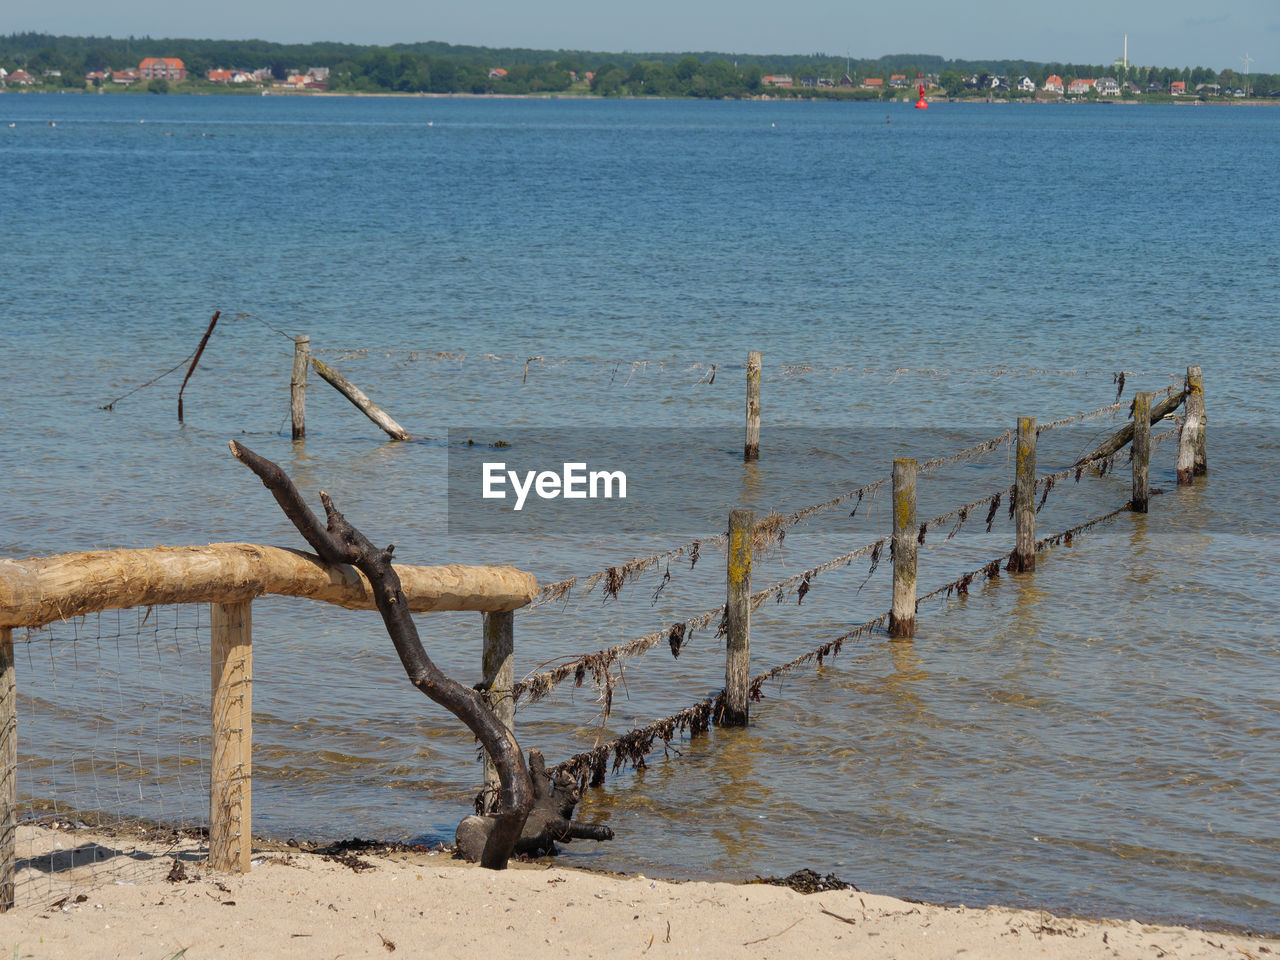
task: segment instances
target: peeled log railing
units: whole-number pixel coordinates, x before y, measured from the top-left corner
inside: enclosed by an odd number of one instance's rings
[[[83,552],[17,560],[0,558],[0,912],[13,906],[16,820],[16,696],[12,628],[31,628],[104,610],[165,604],[211,603],[210,623],[212,743],[209,862],[214,869],[246,873],[250,867],[251,709],[252,669],[251,600],[267,594],[310,598],[350,609],[376,609],[369,582],[354,566],[328,564],[308,552],[246,543],[223,543],[200,546]],[[503,680],[490,675],[490,660],[496,665],[510,656],[513,611],[530,603],[538,589],[535,576],[510,566],[395,566],[412,612],[476,611],[483,614],[485,680],[501,687]]]

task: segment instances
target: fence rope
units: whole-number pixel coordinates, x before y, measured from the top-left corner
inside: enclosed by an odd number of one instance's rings
[[[721,690],[671,715],[627,732],[568,758],[554,767],[554,772],[566,772],[576,780],[581,788],[603,785],[612,757],[611,772],[616,773],[628,765],[635,769],[643,769],[656,741],[662,740],[665,756],[667,747],[676,736],[686,731],[693,735],[706,732],[723,714],[725,690]],[[888,611],[803,654],[754,677],[749,686],[751,699],[758,702],[762,697],[762,688],[766,682],[814,660],[821,666],[827,657],[838,655],[847,641],[868,635],[886,622],[889,616]],[[1037,552],[1065,543],[1070,544],[1081,532],[1114,519],[1130,509],[1126,505],[1036,542]],[[956,590],[963,581],[965,593],[975,577],[994,570],[986,579],[995,578],[1007,554],[919,598],[916,604]]]
[[[610,668],[619,661],[643,655],[666,639],[675,658],[697,630],[704,629],[718,617],[717,637],[722,635],[725,605],[716,608],[613,647],[571,658],[549,670],[536,672],[513,686],[511,696],[516,700],[535,702],[544,698],[559,684],[572,676],[579,687],[589,675],[602,691],[610,685]],[[892,538],[885,536],[752,593],[749,607],[754,612],[770,598],[779,603],[789,595],[798,594],[800,605],[818,577],[834,569],[847,566],[860,557],[870,554],[872,558],[867,580],[875,572],[882,553]],[[930,527],[935,528],[952,519],[957,521],[944,539],[952,540],[975,508],[989,506],[986,522],[989,533],[1005,493],[1009,494],[1012,513],[1014,486],[1009,486],[923,522],[917,529],[917,542],[924,546]],[[1037,512],[1042,508],[1056,480],[1075,474],[1077,483],[1086,468],[1097,466],[1103,476],[1119,456],[1120,451],[1037,479],[1036,484],[1045,486]],[[918,600],[917,604],[943,590],[958,590],[963,595],[976,578],[989,579],[998,574],[999,565],[1006,555],[972,571]],[[1069,537],[1115,514],[1110,514],[1058,535]],[[1176,427],[1151,438],[1153,447],[1176,433]],[[1035,548],[1039,550],[1049,540],[1040,540]]]

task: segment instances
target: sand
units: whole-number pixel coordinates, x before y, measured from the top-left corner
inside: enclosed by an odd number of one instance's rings
[[[492,872],[452,859],[448,853],[398,852],[331,857],[285,848],[260,852],[249,875],[229,876],[207,872],[199,841],[150,842],[28,827],[20,829],[19,852],[39,868],[19,870],[17,907],[0,917],[0,949],[15,957],[58,958],[136,957],[157,960],[214,957],[324,958],[381,957],[661,957],[1023,958],[1280,958],[1280,941],[1119,920],[1088,921],[994,907],[981,909],[928,906],[852,890],[802,894],[780,887],[697,882],[681,883],[568,869],[554,859]],[[50,850],[60,856],[53,869],[39,855]],[[67,853],[101,863],[73,866]]]

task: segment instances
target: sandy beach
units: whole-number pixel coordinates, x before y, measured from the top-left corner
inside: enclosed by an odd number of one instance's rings
[[[783,887],[700,882],[678,883],[569,869],[552,859],[490,872],[454,859],[448,852],[403,851],[315,853],[287,847],[260,851],[247,877],[207,872],[198,840],[152,842],[25,826],[19,832],[18,906],[0,919],[0,948],[22,958],[136,957],[141,958],[262,957],[287,958],[475,955],[481,950],[533,957],[724,957],[1021,958],[1263,958],[1280,953],[1280,941],[1144,923],[1129,919],[1082,920],[996,907],[936,907],[853,890],[802,894]]]

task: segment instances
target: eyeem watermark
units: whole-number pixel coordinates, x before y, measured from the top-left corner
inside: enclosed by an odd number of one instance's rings
[[[586,462],[564,462],[560,473],[548,470],[541,471],[527,470],[522,476],[517,470],[508,470],[506,462],[485,462],[482,466],[482,499],[506,499],[508,483],[515,495],[514,511],[522,510],[530,493],[534,493],[542,500],[567,499],[627,499],[627,478],[625,472],[618,470],[588,471]]]

